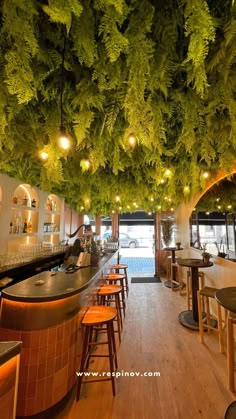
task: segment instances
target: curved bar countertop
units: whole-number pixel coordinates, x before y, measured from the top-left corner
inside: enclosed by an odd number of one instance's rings
[[[110,254],[101,258],[97,267],[86,267],[80,268],[73,273],[59,272],[53,273],[49,271],[42,272],[14,285],[8,287],[2,291],[2,297],[9,300],[27,302],[42,302],[60,300],[79,293],[89,286],[90,282],[93,281],[95,276],[100,275],[104,267],[109,260],[114,257],[114,254]]]
[[[22,417],[36,415],[49,409],[53,409],[56,404],[66,397],[72,389],[76,381],[80,359],[82,343],[82,333],[80,323],[86,308],[93,303],[94,292],[101,281],[102,273],[107,271],[116,258],[116,252],[102,257],[97,267],[81,268],[73,273],[57,272],[55,276],[50,272],[44,272],[7,288],[2,293],[0,324],[0,335],[2,340],[7,341],[17,340],[22,341],[22,350],[19,375],[19,383],[16,415]],[[42,281],[42,285],[37,285],[36,281]]]

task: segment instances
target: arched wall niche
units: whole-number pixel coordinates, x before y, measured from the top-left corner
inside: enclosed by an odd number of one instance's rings
[[[217,176],[213,179],[209,180],[204,190],[197,196],[193,199],[189,216],[190,224],[190,246],[201,250],[204,248],[212,254],[233,260],[236,260],[236,193],[234,194],[236,186],[235,176],[236,172],[236,168],[229,173],[218,172]]]

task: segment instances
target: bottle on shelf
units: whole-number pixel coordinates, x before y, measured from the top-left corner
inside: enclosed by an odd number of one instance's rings
[[[28,202],[27,196],[25,196],[22,200],[22,205],[27,206]]]
[[[25,218],[23,226],[23,233],[27,233],[27,219]]]
[[[13,232],[13,224],[11,219],[10,224],[10,228],[9,233],[12,234]]]
[[[31,219],[30,219],[27,224],[27,233],[32,233],[32,223]]]
[[[36,208],[36,200],[33,198],[31,202],[31,207]]]
[[[46,207],[49,211],[50,209],[50,201],[49,196],[47,199]]]
[[[15,196],[13,198],[13,204],[18,204],[18,198],[19,197]]]

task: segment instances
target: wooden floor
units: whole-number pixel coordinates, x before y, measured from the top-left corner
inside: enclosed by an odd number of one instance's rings
[[[162,284],[153,283],[149,284],[130,284],[130,291],[121,344],[118,349],[119,372],[160,372],[160,377],[120,377],[116,379],[117,396],[113,398],[110,382],[83,385],[80,402],[72,401],[62,413],[56,416],[61,419],[121,419],[125,418],[134,419],[221,419],[228,404],[235,399],[235,395],[229,392],[227,382],[226,356],[219,353],[217,336],[211,335],[206,336],[206,345],[201,345],[197,332],[190,331],[179,324],[178,319],[179,312],[186,309],[185,298],[167,288]],[[97,371],[96,365],[100,366],[99,370],[109,371],[106,362],[100,359],[91,365],[93,371]]]

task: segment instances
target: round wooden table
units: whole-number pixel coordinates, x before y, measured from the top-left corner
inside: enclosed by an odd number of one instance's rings
[[[218,290],[215,295],[215,297],[219,304],[221,305],[228,310],[232,312],[236,313],[236,287],[227,287]]]
[[[190,329],[195,330],[199,330],[199,317],[197,299],[197,292],[199,288],[199,279],[198,268],[207,268],[213,266],[213,262],[205,262],[201,259],[178,259],[177,263],[181,266],[188,267],[191,269],[192,293],[192,310],[183,311],[179,315],[179,322],[184,326]]]
[[[216,292],[215,297],[215,298],[220,305],[231,312],[236,313],[236,287],[226,287],[221,289],[220,289]],[[236,401],[233,401],[227,408],[224,415],[224,419],[234,419],[236,416]],[[229,356],[227,353],[228,361],[229,363]],[[232,383],[233,388],[234,387],[234,383]],[[228,336],[228,332],[227,330],[227,334]]]
[[[175,263],[176,261],[175,252],[178,251],[183,250],[183,248],[181,247],[168,247],[163,249],[164,251],[171,252],[171,263]],[[168,280],[164,282],[164,285],[169,288],[172,288],[171,283],[172,282]],[[172,281],[176,281],[176,271],[174,268],[172,271],[173,278],[172,276]],[[174,283],[173,286],[174,288],[178,288],[178,285]]]

